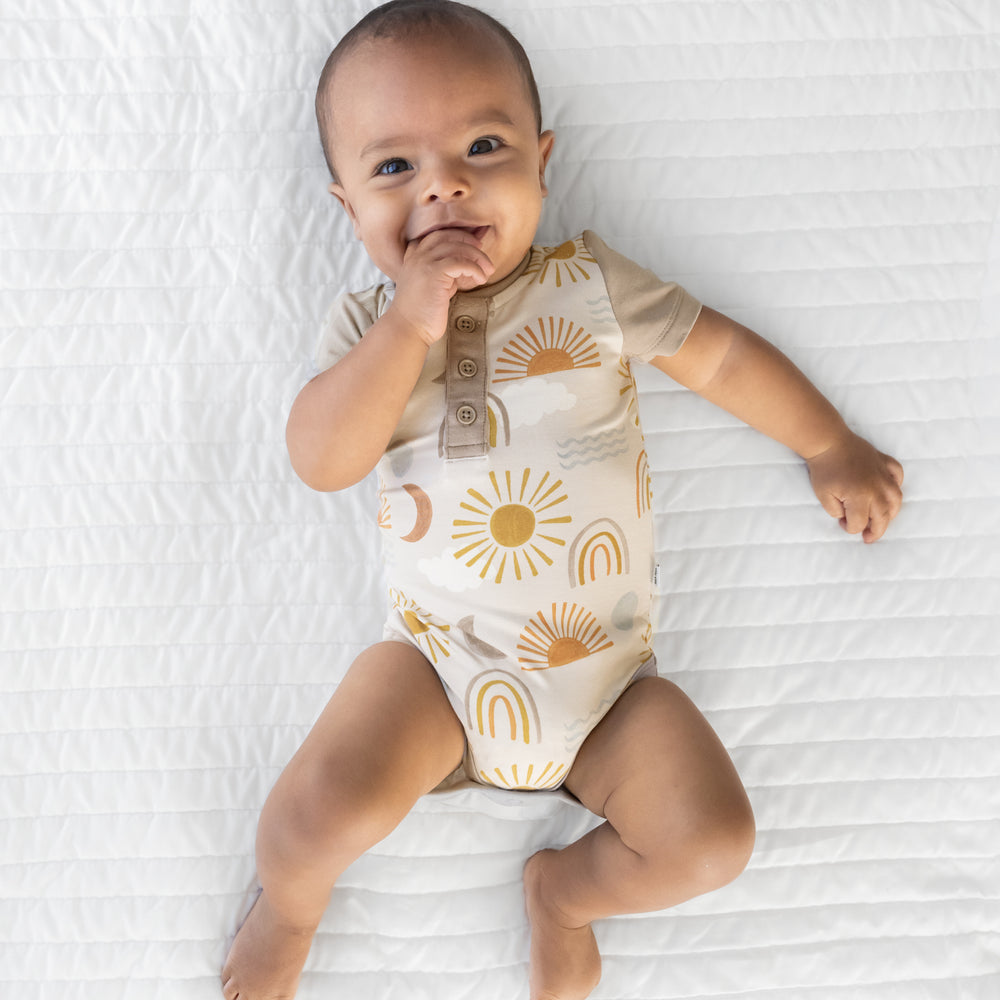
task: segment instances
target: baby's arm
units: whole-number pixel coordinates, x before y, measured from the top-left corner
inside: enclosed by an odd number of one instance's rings
[[[408,245],[397,279],[393,303],[349,353],[302,388],[292,407],[286,429],[286,441],[293,469],[306,484],[319,491],[338,491],[362,480],[383,455],[422,370],[429,347],[445,333],[450,300],[463,277],[480,284],[488,281],[494,267],[471,235],[460,230],[440,230]]]
[[[653,364],[685,386],[798,453],[808,464],[812,486],[825,510],[850,533],[861,533],[866,544],[878,540],[901,508],[903,471],[899,463],[850,431],[837,411],[781,352],[753,332],[705,306],[683,347],[673,356],[654,358]]]

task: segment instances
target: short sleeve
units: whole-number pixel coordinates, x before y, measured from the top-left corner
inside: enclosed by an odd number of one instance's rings
[[[330,368],[345,356],[361,339],[364,334],[385,311],[391,299],[391,286],[380,285],[359,293],[347,293],[342,295],[333,303],[326,316],[313,359],[314,373],[318,374]]]
[[[624,336],[623,356],[630,360],[634,357],[646,363],[658,356],[668,356],[676,353],[684,343],[701,310],[701,304],[678,284],[661,280],[658,276],[610,248],[595,234],[588,230],[583,235],[585,245],[600,266],[611,301],[613,311]]]

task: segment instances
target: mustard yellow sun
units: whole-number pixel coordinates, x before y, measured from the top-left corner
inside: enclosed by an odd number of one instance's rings
[[[553,603],[550,615],[539,611],[521,633],[518,649],[522,654],[518,658],[523,670],[538,670],[564,666],[609,648],[614,644],[599,625],[594,615],[579,605],[564,602],[560,605]]]
[[[561,287],[565,279],[574,284],[581,280],[590,280],[590,265],[596,265],[596,261],[586,248],[581,237],[563,243],[556,247],[537,248],[525,271],[526,275],[536,274],[538,282],[542,284],[553,274],[556,287]]]
[[[493,382],[497,383],[575,369],[600,367],[599,351],[593,338],[572,321],[562,317],[550,316],[546,319],[539,316],[535,327],[528,326],[505,346],[498,357]]]
[[[536,576],[541,565],[552,566],[553,560],[549,554],[553,546],[565,546],[565,540],[556,533],[561,525],[569,524],[572,519],[563,506],[568,500],[562,481],[545,472],[536,480],[530,469],[524,469],[519,477],[508,471],[501,476],[494,472],[489,475],[491,488],[486,494],[470,488],[460,506],[466,514],[453,520],[453,540],[464,543],[455,553],[455,557],[478,569],[481,579],[493,574],[494,582],[501,583],[506,575],[512,572],[518,581],[527,575]]]
[[[390,597],[419,648],[424,651],[432,663],[437,663],[439,657],[450,657],[450,644],[447,634],[451,627],[436,620],[400,591],[390,588]]]

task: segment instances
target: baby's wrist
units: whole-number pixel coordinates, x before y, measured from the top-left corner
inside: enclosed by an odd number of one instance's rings
[[[827,457],[837,450],[849,445],[858,438],[845,423],[841,422],[840,427],[832,428],[829,434],[810,443],[809,447],[800,451],[801,457],[808,463]]]
[[[438,323],[425,317],[415,316],[396,300],[389,308],[383,316],[388,319],[401,336],[418,341],[428,348],[444,335],[447,320]]]

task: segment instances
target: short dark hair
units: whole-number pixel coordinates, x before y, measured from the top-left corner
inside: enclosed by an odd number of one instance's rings
[[[520,42],[505,26],[485,12],[454,0],[390,0],[367,14],[345,34],[330,54],[321,73],[316,92],[315,109],[323,152],[332,176],[336,178],[328,125],[328,106],[332,80],[338,63],[360,43],[372,39],[396,39],[416,36],[433,28],[442,28],[453,32],[462,28],[479,29],[495,36],[507,49],[513,57],[525,84],[540,134],[542,130],[541,105],[537,86],[529,59]]]

